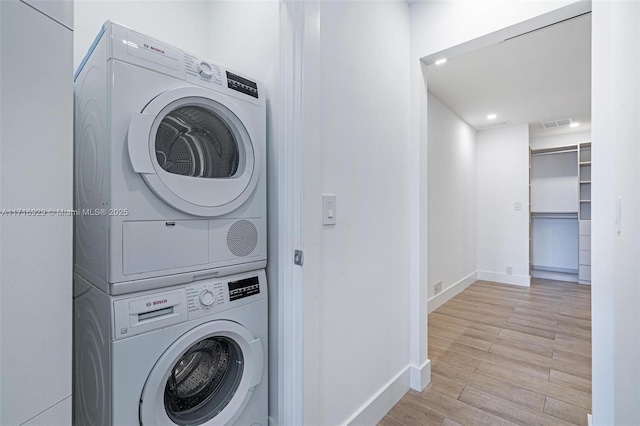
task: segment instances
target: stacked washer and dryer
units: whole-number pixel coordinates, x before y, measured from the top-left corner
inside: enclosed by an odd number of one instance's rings
[[[266,265],[266,118],[264,90],[262,83],[208,60],[173,47],[112,22],[106,22],[75,75],[75,200],[76,204],[74,298],[74,423],[80,425],[267,425],[267,287],[264,269]]]

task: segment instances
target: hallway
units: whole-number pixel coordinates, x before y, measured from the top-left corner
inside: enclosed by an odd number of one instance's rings
[[[591,286],[549,280],[533,279],[530,288],[478,281],[429,315],[429,358],[432,362],[432,383],[421,393],[410,390],[378,425],[382,426],[413,425],[474,425],[483,424],[554,425],[587,425],[587,413],[591,412]]]

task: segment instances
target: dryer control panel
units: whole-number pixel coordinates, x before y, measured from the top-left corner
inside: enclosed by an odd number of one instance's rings
[[[213,84],[222,85],[222,73],[221,68],[219,65],[200,59],[192,54],[184,53],[186,74],[196,78],[202,82],[208,82]]]
[[[104,38],[110,44],[109,59],[115,59],[181,79],[193,84],[211,89],[232,97],[265,107],[265,93],[262,83],[200,56],[192,54],[113,22],[107,21],[87,56],[76,72],[76,78],[84,66],[88,57],[100,40]]]

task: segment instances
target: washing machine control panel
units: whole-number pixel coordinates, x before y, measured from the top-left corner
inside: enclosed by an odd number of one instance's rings
[[[188,315],[189,319],[194,319],[232,308],[240,305],[253,302],[256,296],[265,296],[262,294],[265,290],[261,285],[261,274],[255,272],[217,279],[209,279],[200,281],[196,281],[185,287],[186,294]]]
[[[211,282],[209,279],[208,282],[190,286],[186,288],[187,302],[187,307],[189,318],[197,318],[211,313],[214,311],[218,311],[217,307],[220,307],[225,304],[225,291],[224,282]]]
[[[260,294],[260,289],[259,280],[257,276],[256,276],[246,278],[228,282],[229,297],[231,301],[240,299],[251,296],[255,294]]]

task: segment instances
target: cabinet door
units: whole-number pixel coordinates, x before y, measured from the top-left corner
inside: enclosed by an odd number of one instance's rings
[[[73,86],[72,30],[20,1],[0,1],[1,102],[0,209],[72,209]],[[0,288],[2,336],[0,359],[1,424],[21,424],[59,403],[71,394],[72,294],[72,216],[37,215],[0,216],[0,250],[2,254],[0,269]]]

